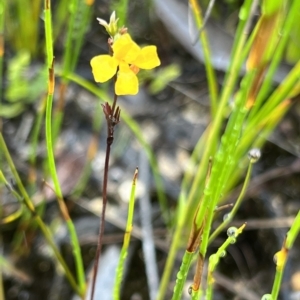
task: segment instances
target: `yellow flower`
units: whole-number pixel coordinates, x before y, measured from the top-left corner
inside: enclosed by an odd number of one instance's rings
[[[140,69],[152,69],[160,65],[160,61],[157,55],[157,51],[155,46],[147,46],[141,49],[131,38],[129,34],[123,34],[114,43],[112,47],[113,51],[113,56],[107,55],[100,55],[92,58],[91,63],[93,75],[96,82],[104,82],[112,78],[117,72],[117,78],[115,86],[115,91],[117,95],[134,95],[138,93],[138,79],[136,75]]]

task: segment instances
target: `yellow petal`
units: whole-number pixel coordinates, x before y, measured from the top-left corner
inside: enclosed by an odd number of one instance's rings
[[[113,77],[116,73],[117,72],[118,62],[115,58],[108,55],[98,55],[100,56],[93,57],[91,60],[92,72],[94,76],[95,81],[97,82],[101,82],[101,83],[106,81]]]
[[[117,95],[136,95],[138,92],[138,79],[137,77],[127,64],[123,63],[121,63],[117,78],[117,80],[115,86],[115,91]]]
[[[115,42],[112,47],[114,52],[114,56],[117,60],[126,62],[126,63],[130,64],[136,59],[139,54],[141,50],[139,46],[132,40],[129,34],[124,34],[119,37]]]
[[[142,69],[152,69],[160,65],[160,61],[157,54],[157,50],[156,46],[148,46],[141,49],[140,53],[136,59],[136,60],[132,63]]]

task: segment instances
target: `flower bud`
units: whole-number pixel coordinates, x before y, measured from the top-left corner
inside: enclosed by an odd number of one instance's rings
[[[115,11],[111,14],[109,23],[108,23],[104,20],[100,18],[98,18],[96,19],[100,22],[98,23],[103,26],[111,37],[114,37],[118,32],[118,28],[117,23],[119,19],[116,19],[116,16]]]

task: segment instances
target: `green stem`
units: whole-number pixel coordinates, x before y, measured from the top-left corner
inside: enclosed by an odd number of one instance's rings
[[[120,294],[121,282],[123,277],[124,267],[125,260],[127,256],[130,239],[132,228],[133,218],[134,212],[135,198],[136,182],[138,173],[138,169],[136,169],[134,176],[132,185],[131,190],[129,205],[126,229],[124,236],[123,246],[122,247],[120,257],[118,264],[116,273],[115,280],[113,295],[113,299],[115,300],[119,300],[120,298]]]
[[[180,268],[180,269],[177,274],[176,285],[175,283],[174,291],[173,295],[172,300],[180,300],[181,298],[182,293],[184,285],[185,284],[188,273],[192,260],[194,253],[194,252],[185,251]]]
[[[221,258],[225,256],[226,254],[226,250],[230,244],[234,244],[236,242],[236,238],[241,234],[246,225],[247,224],[243,224],[240,228],[231,227],[229,230],[233,231],[232,232],[231,234],[228,234],[228,237],[215,254],[211,255],[209,259],[208,272],[207,281],[208,281],[207,285],[206,298],[208,300],[212,300],[213,298],[213,283],[214,285],[213,273],[215,270]]]
[[[44,4],[45,24],[46,50],[47,64],[48,70],[52,65],[54,56],[53,55],[53,49],[52,30],[52,26],[51,7],[51,0],[45,0]]]
[[[218,85],[216,75],[212,65],[211,58],[211,54],[210,50],[209,43],[205,29],[200,31],[200,38],[203,50],[204,56],[204,62],[206,70],[207,77],[210,96],[211,110],[211,114],[213,117],[216,115],[217,109],[218,87]],[[198,1],[190,0],[190,3],[197,25],[198,28],[202,28],[203,24],[202,12],[197,2]]]
[[[281,250],[281,251],[276,254],[278,256],[280,252],[284,252],[284,257],[282,261],[281,260],[281,265],[278,265],[278,257],[277,260],[277,264],[275,278],[273,283],[272,294],[272,300],[277,300],[279,293],[282,279],[287,259],[289,251],[293,246],[296,239],[299,234],[300,230],[300,211],[298,211],[297,215],[289,231],[288,231],[286,240]]]
[[[51,126],[51,116],[52,108],[53,94],[48,93],[47,99],[46,110],[46,141],[48,160],[48,165],[52,180],[54,184],[54,188],[57,198],[60,207],[63,213],[70,235],[76,267],[78,284],[79,286],[80,294],[83,294],[85,289],[85,276],[82,258],[80,247],[78,239],[74,225],[68,215],[67,208],[66,210],[65,205],[56,170],[55,161],[53,151],[52,139]]]
[[[300,211],[298,211],[297,215],[288,233],[287,232],[287,237],[286,246],[288,249],[292,248],[293,244],[294,244],[295,240],[299,234],[300,230]]]
[[[46,105],[46,141],[48,160],[48,165],[51,176],[54,184],[54,188],[57,198],[60,209],[64,218],[66,222],[67,227],[69,231],[72,245],[76,268],[77,278],[79,287],[80,295],[83,295],[85,290],[85,276],[82,258],[81,251],[78,239],[76,232],[75,227],[71,220],[67,209],[65,205],[56,170],[54,156],[53,152],[52,137],[52,126],[51,121],[52,107],[54,88],[55,84],[54,75],[54,70],[52,30],[51,9],[51,0],[45,0],[45,28],[47,59],[47,64],[49,72],[48,87],[48,91]]]
[[[277,300],[279,293],[282,279],[283,275],[283,270],[276,270],[275,277],[273,284],[272,293],[271,292],[272,298],[272,300]]]
[[[245,194],[251,178],[251,175],[254,161],[250,160],[246,176],[242,189],[238,198],[233,208],[229,214],[228,213],[227,217],[218,227],[213,233],[210,237],[208,241],[208,244],[211,244],[212,242],[224,229],[233,219],[237,212],[241,204]]]

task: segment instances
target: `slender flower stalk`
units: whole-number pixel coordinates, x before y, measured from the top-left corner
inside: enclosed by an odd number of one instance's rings
[[[242,189],[238,198],[232,210],[227,216],[226,218],[210,236],[209,239],[208,243],[210,244],[223,230],[233,219],[237,212],[241,204],[245,194],[251,178],[252,168],[253,170],[253,164],[257,162],[261,155],[260,150],[256,149],[252,149],[249,153],[249,159],[250,161],[247,172]]]
[[[214,254],[209,257],[208,273],[207,280],[207,284],[206,299],[208,300],[212,300],[213,298],[213,294],[214,276],[214,272],[220,260],[220,258],[224,257],[226,254],[226,250],[230,245],[235,243],[237,238],[242,232],[246,225],[246,223],[244,223],[241,227],[237,228],[236,227],[232,227],[228,228],[227,233],[228,237],[218,250],[217,253]],[[199,290],[194,291],[193,289],[192,294],[192,299],[194,300],[199,299]]]
[[[102,189],[102,194],[103,202],[97,248],[91,287],[91,300],[94,300],[96,278],[102,247],[102,241],[104,233],[105,216],[107,201],[107,190],[109,163],[111,147],[113,143],[115,126],[120,122],[120,115],[121,111],[117,104],[118,95],[134,95],[138,93],[138,79],[136,75],[140,68],[147,69],[151,69],[161,64],[157,54],[155,46],[148,46],[141,49],[131,38],[126,28],[118,29],[117,24],[118,20],[113,12],[108,23],[102,19],[98,18],[100,25],[104,26],[107,32],[111,36],[108,40],[109,51],[109,55],[101,55],[94,57],[91,61],[92,71],[95,81],[102,83],[114,77],[115,87],[114,99],[112,106],[107,102],[103,105],[103,112],[105,116],[107,125],[106,154],[105,158],[103,184]]]
[[[101,254],[102,247],[102,243],[104,232],[105,220],[105,216],[107,201],[107,186],[108,178],[109,162],[110,156],[111,146],[114,140],[114,130],[115,126],[119,123],[120,119],[120,112],[121,112],[119,107],[114,111],[108,102],[103,105],[103,111],[106,118],[107,124],[107,133],[106,148],[106,152],[104,170],[104,176],[103,180],[102,193],[103,203],[100,224],[100,229],[98,237],[98,243],[96,253],[92,283],[91,290],[91,300],[94,300],[95,286],[96,280],[98,267]],[[117,97],[115,94],[114,101],[114,106],[116,105]]]

